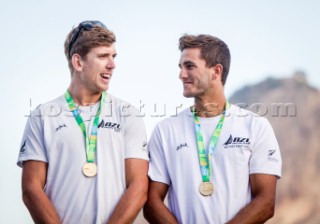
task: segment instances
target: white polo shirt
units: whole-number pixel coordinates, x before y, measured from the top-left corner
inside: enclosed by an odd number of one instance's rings
[[[82,167],[86,162],[85,139],[63,96],[56,99],[37,108],[28,119],[23,138],[17,165],[22,166],[23,161],[34,160],[48,163],[47,180],[44,191],[52,202],[63,223],[106,223],[117,203],[126,189],[125,174],[125,159],[136,158],[148,160],[147,142],[145,128],[142,118],[139,114],[138,110],[127,103],[111,95],[107,94],[101,113],[99,121],[95,161],[97,165],[97,176],[90,178],[83,176]],[[82,108],[85,123],[88,128],[88,108]],[[94,110],[93,116],[97,108],[97,104]]]
[[[159,123],[155,128],[148,145],[150,154],[149,177],[154,181],[161,182],[169,185],[169,208],[180,223],[208,223],[219,224],[226,223],[242,208],[251,201],[251,192],[249,181],[249,174],[260,173],[281,176],[281,166],[282,162],[279,147],[272,128],[267,119],[232,105],[227,111],[222,130],[211,160],[211,180],[214,186],[214,193],[210,196],[202,196],[199,192],[198,188],[202,181],[200,171],[193,115],[188,108],[174,117],[168,118]],[[212,134],[221,116],[209,119],[203,118],[199,120],[204,134],[204,142],[207,148]]]

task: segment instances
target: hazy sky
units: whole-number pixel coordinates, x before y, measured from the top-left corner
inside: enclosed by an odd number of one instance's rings
[[[178,38],[185,33],[196,34],[205,33],[217,36],[228,44],[232,56],[231,67],[225,90],[228,97],[243,85],[255,83],[264,79],[270,75],[274,77],[288,77],[296,70],[302,70],[307,73],[309,82],[320,88],[319,44],[320,36],[320,2],[315,0],[277,0],[259,1],[254,0],[206,1],[176,0],[149,1],[145,0],[125,1],[72,0],[34,1],[1,0],[0,5],[1,32],[0,37],[1,46],[0,63],[2,72],[0,77],[3,126],[1,133],[1,153],[2,157],[0,177],[0,223],[32,223],[28,213],[21,200],[20,179],[22,170],[15,165],[27,116],[38,104],[48,101],[64,93],[70,81],[70,76],[63,50],[63,44],[67,34],[73,26],[84,20],[102,20],[117,36],[117,67],[114,73],[109,92],[132,103],[139,108],[143,105],[142,111],[146,114],[145,121],[149,137],[155,124],[165,115],[169,116],[175,114],[175,107],[181,105],[185,107],[191,104],[191,100],[184,99],[182,95],[182,86],[178,78],[179,71],[178,66],[180,53],[178,49]],[[9,106],[4,110],[4,105]]]

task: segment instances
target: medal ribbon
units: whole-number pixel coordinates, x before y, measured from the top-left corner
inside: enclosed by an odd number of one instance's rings
[[[64,95],[64,96],[73,115],[85,138],[86,150],[86,154],[87,162],[90,163],[94,163],[97,143],[97,135],[99,119],[100,114],[103,103],[105,102],[106,94],[105,92],[102,92],[100,103],[98,110],[95,115],[94,121],[93,123],[90,138],[87,134],[85,125],[81,116],[80,113],[79,109],[75,104],[68,90],[67,90]]]
[[[200,170],[203,182],[210,182],[210,163],[213,152],[220,136],[220,135],[224,121],[225,115],[226,110],[230,107],[230,103],[226,101],[226,109],[222,114],[222,115],[212,135],[212,137],[210,141],[208,153],[208,157],[206,154],[205,146],[204,145],[202,132],[200,123],[196,115],[195,109],[194,107],[192,111],[195,123],[195,127],[197,143],[198,154],[199,158]]]

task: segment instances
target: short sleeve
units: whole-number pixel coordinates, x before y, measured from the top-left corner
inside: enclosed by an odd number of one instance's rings
[[[24,161],[33,160],[45,162],[47,162],[46,147],[45,149],[44,138],[43,127],[40,114],[38,108],[28,119],[25,128],[21,144],[18,160],[17,165],[21,167]]]
[[[130,106],[130,114],[128,114],[125,118],[124,141],[125,139],[125,157],[126,159],[131,158],[137,158],[147,160],[149,160],[147,144],[147,139],[145,127],[143,119],[144,118],[140,115],[138,110],[132,106]]]
[[[282,161],[280,150],[278,143],[273,130],[270,124],[266,118],[259,117],[255,119],[260,119],[259,123],[254,128],[254,133],[256,133],[255,140],[253,147],[252,154],[250,161],[250,174],[259,173],[275,175],[279,178],[281,177]]]
[[[150,155],[149,168],[148,174],[150,179],[153,181],[164,183],[168,185],[170,184],[170,180],[166,164],[167,161],[165,157],[162,140],[161,141],[161,136],[159,128],[159,126],[156,126],[149,141],[148,146],[149,151]]]

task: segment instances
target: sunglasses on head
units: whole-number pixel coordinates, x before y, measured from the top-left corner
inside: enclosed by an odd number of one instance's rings
[[[78,39],[79,35],[83,29],[89,31],[95,26],[99,26],[104,28],[107,29],[107,28],[102,22],[98,21],[84,21],[79,24],[77,28],[78,29],[73,35],[70,42],[69,47],[69,58],[71,58],[71,50],[73,45],[76,41]]]

